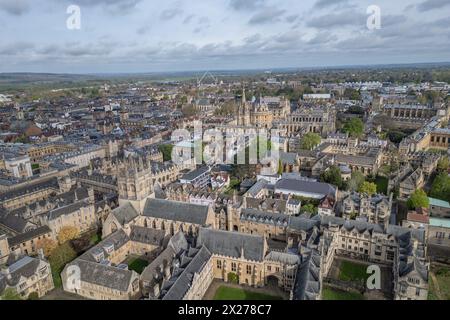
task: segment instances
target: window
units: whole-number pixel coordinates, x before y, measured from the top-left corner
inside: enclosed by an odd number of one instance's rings
[[[217,267],[218,269],[222,269],[222,262],[223,261],[219,260],[217,262]]]
[[[267,266],[267,270],[270,271],[271,271],[271,266],[269,266],[271,265]]]
[[[420,288],[416,288],[416,296],[420,296],[420,292],[421,292]]]
[[[248,264],[246,269],[248,270],[246,270],[248,275],[251,275],[252,271],[252,266],[249,265]]]
[[[237,271],[237,267],[236,263],[233,262],[231,265],[231,268],[233,272],[236,272]]]

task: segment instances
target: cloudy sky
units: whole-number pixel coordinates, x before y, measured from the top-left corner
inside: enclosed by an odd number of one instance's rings
[[[311,67],[349,65],[450,61],[450,0],[193,0],[0,0],[0,72],[54,72],[87,73],[146,72],[197,70],[250,69],[266,69],[284,67]],[[381,30],[371,30],[367,29],[367,9],[369,5],[378,5],[381,10]],[[70,15],[66,12],[69,5],[79,5],[81,12],[81,30],[68,30],[66,22]]]

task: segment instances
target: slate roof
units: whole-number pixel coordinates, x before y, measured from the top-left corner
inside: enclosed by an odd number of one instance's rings
[[[265,254],[264,238],[257,235],[251,235],[242,233],[208,229],[204,228],[200,228],[199,234],[197,240],[197,246],[205,245],[213,254],[236,258],[240,258],[243,251],[245,259],[256,261],[263,261]]]
[[[180,274],[174,273],[174,276],[168,281],[174,284],[170,287],[167,291],[162,293],[162,300],[182,300],[185,295],[191,286],[195,273],[199,273],[204,267],[211,257],[211,253],[204,245],[198,250],[194,250],[187,253],[188,261],[186,266],[181,270],[176,270],[181,272]],[[183,267],[183,264],[180,265]]]
[[[10,286],[15,286],[19,283],[21,276],[29,278],[35,274],[40,263],[40,260],[37,258],[33,258],[28,256],[24,256],[23,258],[17,261],[8,267],[9,271],[11,275],[11,279],[7,281]]]
[[[195,224],[200,225],[205,225],[207,220],[208,212],[208,206],[197,205],[183,202],[170,201],[161,199],[147,199],[144,210],[143,215],[148,217],[159,218],[173,221],[177,221]]]
[[[53,220],[58,218],[61,216],[70,214],[90,205],[87,201],[79,201],[53,210],[48,213],[48,218],[49,220]]]
[[[291,217],[289,221],[289,228],[294,230],[301,231],[307,231],[307,232],[311,231],[314,227],[315,226],[320,226],[320,222],[316,220],[299,217]]]
[[[134,271],[126,270],[111,266],[105,265],[99,263],[78,259],[73,262],[69,265],[77,265],[80,269],[81,281],[95,284],[124,292],[128,290],[133,274],[137,273]]]
[[[165,237],[165,231],[163,230],[152,229],[138,226],[133,226],[131,227],[130,238],[131,240],[137,242],[159,246],[161,245]]]
[[[275,251],[271,251],[266,255],[265,260],[271,261],[280,262],[284,264],[294,265],[299,264],[301,261],[301,257],[295,254],[282,252]]]
[[[242,209],[240,219],[246,221],[244,220],[255,222],[267,224],[283,226],[287,226],[290,218],[290,216],[282,214],[256,210],[254,209]]]
[[[52,179],[45,181],[37,183],[31,185],[27,185],[11,191],[0,194],[0,202],[6,201],[27,194],[32,193],[49,188],[52,188],[56,190],[59,190],[59,186],[57,180],[57,178],[52,178]]]
[[[134,219],[139,216],[139,214],[132,205],[128,202],[123,205],[122,205],[115,209],[111,212],[117,220],[117,221],[123,225],[128,223],[132,221]]]
[[[10,238],[8,240],[9,246],[14,246],[30,240],[40,236],[51,232],[50,228],[46,225],[45,225],[29,231]]]
[[[275,189],[280,189],[311,194],[317,194],[325,196],[330,195],[335,195],[335,189],[331,185],[324,183],[319,182],[307,181],[296,179],[280,179],[275,185]]]

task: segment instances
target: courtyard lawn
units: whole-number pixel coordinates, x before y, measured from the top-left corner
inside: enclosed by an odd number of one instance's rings
[[[138,258],[133,258],[135,259],[131,259],[128,263],[128,266],[130,270],[133,270],[140,274],[142,273],[145,268],[148,264],[148,261]]]
[[[381,176],[377,176],[375,182],[377,186],[377,191],[378,193],[382,193],[386,195],[387,195],[388,183],[389,182],[387,178]]]
[[[429,284],[430,282],[429,291],[429,300],[450,300],[450,267],[443,267],[439,266],[433,272],[434,277],[430,275]],[[437,283],[433,280],[436,279]]]
[[[359,282],[366,282],[368,277],[369,277],[369,274],[367,274],[367,266],[360,264],[355,263],[348,261],[345,260],[341,261],[340,267],[339,280],[354,282],[352,281]]]
[[[238,288],[233,288],[225,286],[220,286],[214,295],[214,300],[282,300],[282,298],[278,296],[274,296],[262,293],[253,292]]]
[[[324,300],[364,300],[364,296],[362,294],[353,292],[349,292],[341,291],[329,288],[324,288],[322,294],[323,301]]]

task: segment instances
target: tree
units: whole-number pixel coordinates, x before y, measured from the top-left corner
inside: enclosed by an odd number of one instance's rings
[[[343,182],[343,181],[339,167],[335,166],[331,166],[330,168],[323,173],[322,172],[321,178],[320,176],[322,182],[324,182],[332,184],[336,186],[340,189],[342,188]]]
[[[61,287],[62,283],[60,275],[65,265],[77,257],[77,255],[75,251],[71,245],[69,241],[57,247],[55,250],[54,250],[49,258],[49,262],[51,267],[54,283],[56,288]]]
[[[174,146],[171,144],[162,144],[158,146],[159,151],[163,154],[163,161],[170,161],[172,158],[172,153]]]
[[[437,176],[433,182],[430,194],[431,197],[450,202],[450,178],[447,174],[446,172],[442,172]]]
[[[421,189],[416,189],[410,196],[407,202],[408,209],[424,208],[428,208],[429,206],[429,199],[426,193]]]
[[[53,251],[57,248],[58,245],[57,242],[52,239],[47,238],[43,238],[45,239],[38,240],[36,246],[39,249],[43,249],[44,253],[45,256],[47,257],[51,255]]]
[[[28,296],[28,300],[39,300],[39,294],[36,292],[31,292]]]
[[[440,159],[437,166],[437,170],[440,172],[447,172],[450,165],[449,157],[445,156]]]
[[[351,137],[355,138],[359,138],[363,135],[364,129],[364,125],[361,119],[357,118],[353,118],[345,122],[343,129],[343,131],[348,133]]]
[[[368,194],[366,195],[371,196],[377,192],[377,186],[375,183],[364,181],[361,185],[358,190],[359,193]]]
[[[318,213],[318,208],[312,204],[307,204],[303,206],[302,205],[301,211],[307,213],[311,213],[309,214],[314,215]]]
[[[3,293],[0,297],[0,300],[22,300],[21,296],[20,296],[14,288],[6,288]]]
[[[365,179],[364,175],[361,172],[357,171],[353,171],[351,175],[351,179],[348,181],[347,186],[347,190],[350,191],[355,191],[359,190]]]
[[[70,226],[66,226],[62,228],[61,228],[60,232],[59,232],[57,237],[60,244],[63,244],[78,237],[79,233],[78,229],[75,227]]]
[[[300,148],[304,150],[313,150],[315,147],[321,143],[321,138],[318,134],[314,133],[308,133],[304,135],[301,140]]]

